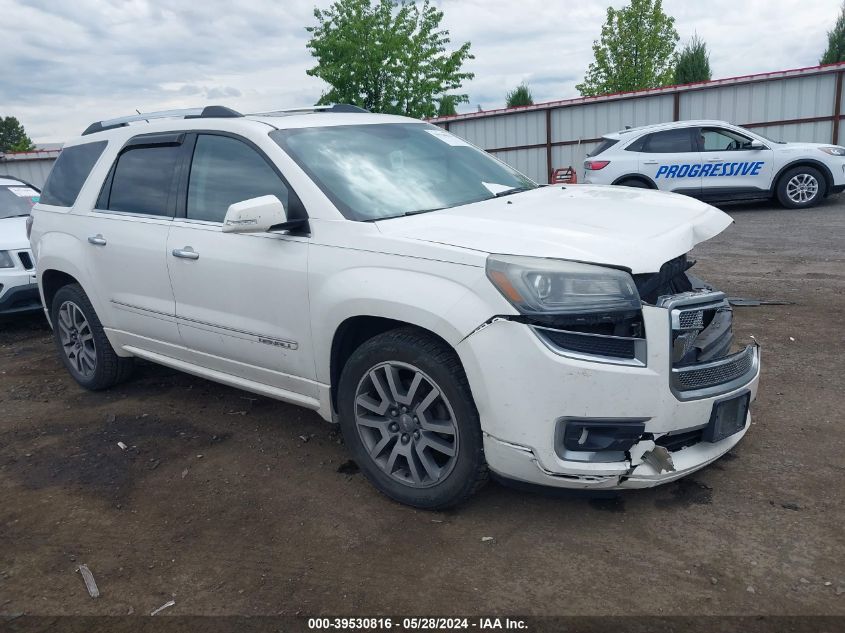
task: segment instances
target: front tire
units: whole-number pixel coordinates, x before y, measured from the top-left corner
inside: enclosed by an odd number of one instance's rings
[[[454,351],[436,337],[410,328],[402,328],[381,334],[362,344],[350,357],[341,374],[338,392],[338,407],[342,433],[353,458],[371,483],[388,497],[405,504],[424,509],[441,509],[458,505],[483,486],[488,477],[479,419],[464,371]]]
[[[72,377],[83,387],[90,390],[102,390],[126,380],[130,374],[133,366],[133,358],[118,357],[106,336],[101,323],[90,301],[79,284],[70,284],[59,289],[54,296],[51,307],[51,316],[54,338],[61,360]]]
[[[793,209],[808,208],[821,202],[826,193],[826,180],[819,170],[806,166],[801,166],[789,170],[779,179],[776,191],[778,199],[784,207]]]

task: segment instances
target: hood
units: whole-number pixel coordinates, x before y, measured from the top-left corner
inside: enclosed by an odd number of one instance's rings
[[[775,152],[790,153],[799,153],[804,154],[823,147],[843,147],[840,144],[828,143],[793,142],[785,142],[781,143],[769,143],[769,145]],[[816,158],[832,157],[829,155],[820,153]]]
[[[387,235],[466,248],[489,253],[566,259],[628,268],[634,273],[656,272],[664,262],[690,251],[695,245],[716,236],[734,221],[728,215],[711,206],[689,197],[651,190],[606,186],[575,185],[566,187],[552,186],[439,211],[376,222],[379,229]]]
[[[14,250],[29,249],[30,245],[26,233],[26,223],[27,217],[14,217],[0,219],[0,250]]]

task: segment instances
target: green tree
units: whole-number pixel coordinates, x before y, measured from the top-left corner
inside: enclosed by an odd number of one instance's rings
[[[10,116],[5,117],[0,117],[0,152],[7,152],[28,151],[33,150],[35,146],[22,125],[17,118]]]
[[[506,98],[506,107],[510,108],[513,107],[534,105],[533,97],[531,92],[527,85],[524,82],[519,84],[516,88],[508,92]]]
[[[439,27],[444,14],[425,0],[421,5],[405,0],[337,0],[327,10],[315,9],[316,26],[306,27],[311,36],[306,46],[317,60],[317,65],[306,72],[322,79],[331,87],[321,97],[319,104],[350,103],[375,112],[400,114],[420,118],[436,115],[440,95],[461,88],[462,82],[473,78],[473,73],[462,71],[462,65],[472,57],[469,41],[450,52],[447,48],[450,42],[449,32]],[[454,95],[458,102],[468,100],[467,95]]]
[[[828,32],[828,43],[827,48],[820,60],[820,64],[828,64],[845,61],[845,2],[843,6],[832,30]]]
[[[443,95],[439,100],[437,116],[453,116],[457,114],[457,110],[456,106],[460,103],[464,103],[468,102],[468,97],[465,95],[457,95],[452,94],[448,95]]]
[[[705,42],[695,34],[692,39],[686,44],[678,56],[674,74],[674,84],[684,84],[705,81],[709,81],[712,77],[707,48]]]
[[[600,39],[593,43],[594,61],[590,64],[583,82],[576,87],[582,95],[589,96],[657,87],[670,84],[673,80],[675,61],[675,47],[679,37],[674,27],[674,18],[664,13],[661,0],[631,0],[630,5],[621,9],[608,8],[606,21],[602,28]]]

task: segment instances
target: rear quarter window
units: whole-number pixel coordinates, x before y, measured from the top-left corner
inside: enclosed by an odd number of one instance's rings
[[[80,191],[91,171],[107,145],[107,141],[99,141],[72,146],[62,150],[47,179],[39,200],[43,204],[70,207],[74,205]]]
[[[587,155],[587,157],[593,157],[598,155],[620,142],[618,139],[614,139],[604,138],[594,150]]]

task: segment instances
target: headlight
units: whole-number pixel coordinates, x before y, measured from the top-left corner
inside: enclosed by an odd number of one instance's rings
[[[509,302],[522,314],[535,315],[568,315],[615,312],[640,311],[641,303],[633,278],[626,272],[606,267],[553,259],[529,257],[490,255],[487,261],[486,271],[489,279]]]
[[[8,251],[0,251],[0,268],[13,268],[14,264],[12,259]]]
[[[845,156],[845,148],[837,146],[829,146],[827,147],[820,147],[819,149],[824,152],[831,155],[838,156]]]

